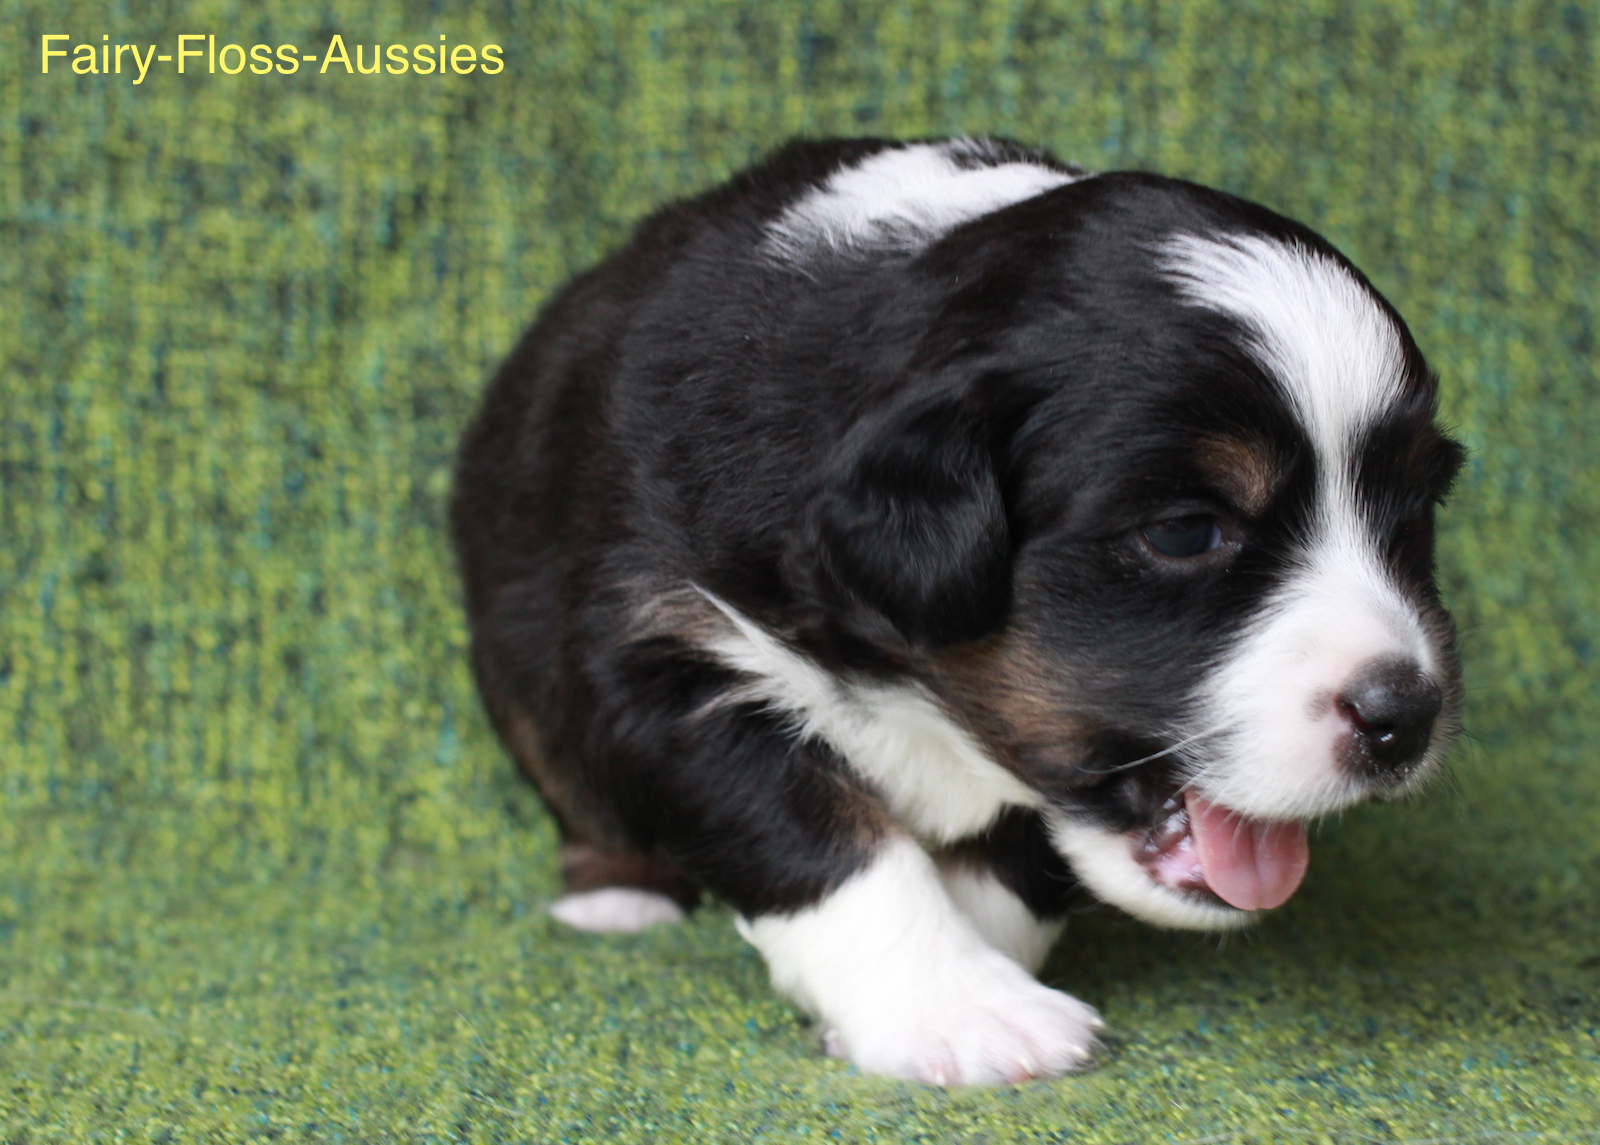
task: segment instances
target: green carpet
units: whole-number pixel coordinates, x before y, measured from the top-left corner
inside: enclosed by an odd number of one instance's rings
[[[1600,1141],[1600,788],[1595,644],[1600,636],[1600,404],[1595,338],[1600,131],[1596,4],[1532,1],[962,0],[409,3],[2,3],[0,26],[0,1141],[384,1141],[1470,1142]],[[1104,1063],[1086,1076],[1016,1088],[941,1092],[869,1077],[822,1058],[719,908],[640,938],[596,938],[559,929],[540,910],[555,890],[552,828],[493,742],[470,687],[443,520],[450,452],[485,376],[545,296],[662,200],[708,185],[792,134],[996,132],[1045,145],[1088,166],[1156,168],[1251,196],[1323,230],[1398,304],[1443,378],[1445,412],[1473,455],[1443,524],[1443,585],[1464,631],[1471,735],[1449,780],[1418,805],[1361,809],[1318,829],[1304,891],[1252,934],[1226,942],[1157,932],[1101,910],[1077,917],[1046,975],[1102,1009],[1113,1029]],[[65,56],[40,73],[40,44],[176,48],[183,33],[322,54],[336,32],[347,45],[503,45],[502,73],[360,76],[305,63],[294,75],[209,72],[209,58],[76,76]]]

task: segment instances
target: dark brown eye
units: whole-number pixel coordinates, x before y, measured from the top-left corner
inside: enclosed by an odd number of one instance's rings
[[[1221,530],[1216,518],[1209,515],[1198,514],[1166,519],[1144,526],[1141,532],[1147,543],[1160,555],[1175,559],[1184,559],[1198,556],[1215,549],[1222,544]]]

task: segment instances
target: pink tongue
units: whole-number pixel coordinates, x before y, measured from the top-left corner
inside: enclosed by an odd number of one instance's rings
[[[1186,793],[1186,809],[1204,880],[1211,890],[1230,905],[1248,911],[1279,906],[1291,896],[1301,882],[1310,860],[1304,824],[1294,822],[1277,822],[1249,819],[1227,809],[1216,807],[1196,795]]]

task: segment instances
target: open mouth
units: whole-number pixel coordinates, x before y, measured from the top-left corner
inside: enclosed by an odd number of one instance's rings
[[[1288,900],[1301,883],[1310,858],[1304,822],[1254,819],[1210,802],[1165,776],[1142,776],[1143,783],[1156,785],[1146,798],[1156,809],[1150,824],[1127,835],[1133,858],[1156,884],[1178,893],[1217,900],[1244,912],[1273,908]]]

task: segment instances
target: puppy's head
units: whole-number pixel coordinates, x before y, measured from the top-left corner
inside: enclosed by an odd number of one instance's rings
[[[1223,194],[1148,176],[1099,176],[975,220],[920,256],[920,274],[950,283],[900,397],[847,441],[815,519],[828,584],[903,640],[907,661],[992,754],[1040,795],[1057,846],[1097,895],[1157,924],[1200,927],[1230,926],[1289,897],[1306,869],[1305,822],[1369,798],[1413,791],[1436,769],[1459,723],[1460,689],[1452,626],[1434,587],[1433,516],[1459,465],[1461,450],[1436,425],[1436,383],[1400,317],[1340,254],[1305,228]]]

